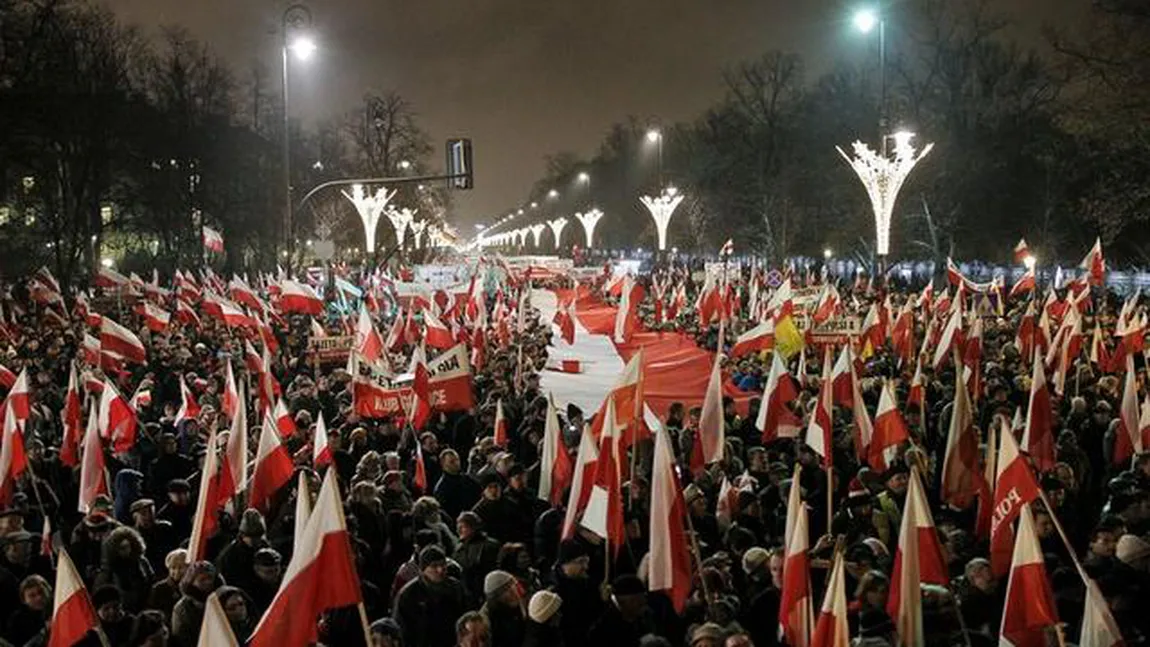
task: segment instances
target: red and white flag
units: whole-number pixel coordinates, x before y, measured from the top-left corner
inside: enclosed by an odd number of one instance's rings
[[[614,398],[608,398],[606,420],[599,440],[598,457],[592,477],[592,485],[589,498],[581,520],[582,526],[607,541],[617,549],[624,541],[624,521],[622,504],[620,447],[623,434],[615,422]]]
[[[784,638],[788,646],[808,647],[813,630],[813,614],[810,583],[809,558],[809,541],[807,511],[800,498],[799,488],[794,485],[800,482],[800,467],[796,465],[789,496],[784,536],[785,548],[779,611],[780,637]]]
[[[108,290],[120,289],[129,286],[129,279],[110,267],[100,267],[92,280],[93,286]]]
[[[290,438],[296,433],[297,429],[290,412],[283,401],[282,396],[276,400],[272,413],[273,423],[283,439]]]
[[[815,402],[813,411],[806,429],[805,443],[817,454],[821,457],[824,468],[830,467],[833,463],[833,406],[832,349],[828,344],[824,351],[823,368],[822,377],[818,396]]]
[[[177,299],[175,315],[177,321],[187,326],[200,327],[200,318],[188,303],[181,299]]]
[[[501,397],[496,402],[496,409],[493,430],[493,438],[495,446],[504,448],[508,447],[508,436],[507,423]]]
[[[938,372],[951,354],[951,350],[957,345],[962,345],[962,307],[956,307],[951,314],[943,330],[938,344],[935,349],[933,360],[934,371]]]
[[[965,382],[961,380],[956,380],[955,395],[943,465],[941,499],[959,509],[964,509],[970,505],[978,492],[981,476],[978,471],[978,456],[979,436],[974,425],[972,407]]]
[[[205,603],[197,647],[240,647],[228,618],[218,598],[218,592],[213,592],[208,597]]]
[[[1016,264],[1021,264],[1025,262],[1025,260],[1030,254],[1028,245],[1024,238],[1020,238],[1019,242],[1014,246],[1013,250],[1014,260]]]
[[[263,372],[264,364],[261,354],[257,352],[255,348],[249,340],[244,340],[244,368],[253,376],[258,376]]]
[[[249,647],[277,647],[308,644],[317,641],[317,621],[320,614],[332,609],[354,605],[363,601],[359,579],[337,484],[336,470],[328,470],[311,515],[300,539],[296,544],[279,589],[257,626],[249,642]]]
[[[202,226],[202,239],[203,247],[208,250],[217,253],[223,253],[224,249],[224,242],[222,234],[218,231],[210,227]]]
[[[97,496],[110,493],[107,481],[106,465],[103,446],[101,441],[97,422],[98,416],[97,403],[93,400],[90,407],[88,423],[83,440],[83,449],[79,479],[78,511],[82,514],[90,513],[90,506]]]
[[[909,439],[909,433],[903,417],[896,404],[892,389],[888,383],[884,382],[873,427],[873,433],[868,448],[868,462],[872,469],[878,472],[885,472],[896,458],[899,445]]]
[[[1030,268],[1013,284],[1008,294],[1008,298],[1012,299],[1025,294],[1033,293],[1036,288],[1036,278],[1034,268]]]
[[[722,460],[724,456],[725,442],[725,422],[723,409],[722,376],[721,366],[722,358],[722,353],[716,353],[712,369],[704,399],[699,420],[698,434],[702,452],[702,459],[704,464],[709,464]]]
[[[314,428],[312,445],[313,451],[313,465],[317,469],[331,464],[333,458],[331,450],[328,444],[328,433],[322,411],[319,411]]]
[[[188,545],[188,563],[190,564],[206,558],[206,545],[218,527],[218,484],[220,480],[217,435],[214,427],[209,433],[201,472],[197,503],[193,518],[193,523]]]
[[[139,338],[130,330],[112,320],[105,315],[101,320],[99,337],[102,350],[113,352],[127,360],[139,364],[146,364],[146,350]]]
[[[231,360],[227,360],[225,367],[225,382],[221,398],[221,408],[229,420],[234,420],[240,407],[245,405],[241,402],[238,387],[235,378]]]
[[[1013,522],[1018,516],[1022,506],[1038,499],[1040,494],[1037,482],[1029,466],[1021,454],[1012,432],[1004,426],[1000,434],[994,488],[994,503],[990,529],[990,546],[991,568],[996,577],[1002,577],[1009,571],[1014,542]]]
[[[831,374],[833,401],[835,405],[850,408],[854,408],[854,386],[857,381],[855,366],[852,349],[852,343],[844,343],[835,363]]]
[[[17,379],[17,374],[0,364],[0,388],[11,390]]]
[[[1096,241],[1086,256],[1080,264],[1080,268],[1086,270],[1088,280],[1090,285],[1102,285],[1104,280],[1105,270],[1105,262],[1103,256],[1100,238],[1096,238]]]
[[[422,312],[426,329],[424,338],[427,346],[438,349],[448,349],[455,345],[455,341],[454,336],[449,328],[429,309],[426,309]]]
[[[181,374],[179,380],[181,399],[181,404],[175,416],[175,426],[186,420],[193,420],[200,414],[201,409],[190,390],[186,384],[184,376]]]
[[[671,441],[666,430],[660,424],[653,432],[655,437],[653,470],[651,476],[651,503],[649,521],[649,535],[650,539],[648,587],[650,591],[666,591],[677,613],[683,613],[691,588],[692,577],[686,532],[684,526],[685,505],[675,468],[675,460]]]
[[[265,417],[261,430],[251,482],[248,505],[265,513],[270,507],[272,496],[291,480],[294,468],[291,457],[280,440],[279,435],[272,421]]]
[[[760,409],[756,423],[756,427],[762,434],[761,438],[764,445],[778,438],[796,438],[802,428],[800,420],[786,404],[797,399],[798,389],[782,362],[778,353],[773,353],[771,369],[765,386]]]
[[[830,319],[835,313],[841,305],[842,301],[840,296],[835,286],[831,282],[824,285],[814,312],[812,318],[815,323],[820,324]]]
[[[916,358],[915,372],[912,378],[909,389],[906,404],[908,406],[917,405],[921,408],[924,408],[925,402],[925,380],[922,371],[922,367],[921,358]]]
[[[563,443],[562,434],[557,411],[552,395],[548,393],[548,404],[543,434],[543,440],[540,458],[540,473],[537,498],[556,506],[561,503],[563,490],[570,485],[573,475],[571,460]]]
[[[249,474],[248,467],[248,428],[246,406],[241,405],[237,409],[237,414],[232,420],[224,453],[220,464],[219,481],[216,492],[218,508],[224,506],[247,487]],[[244,402],[243,393],[241,389],[240,402]]]
[[[592,421],[591,430],[593,438],[597,441],[603,430],[608,399],[613,400],[615,411],[615,423],[620,429],[625,431],[624,440],[629,443],[640,437],[644,433],[644,428],[641,424],[643,414],[644,390],[643,351],[641,347],[630,359],[617,379]]]
[[[13,411],[11,399],[7,399],[3,405],[5,409],[2,419],[2,433],[0,433],[0,506],[6,506],[10,504],[15,493],[16,482],[27,468],[28,464],[20,422]]]
[[[574,307],[574,299],[568,305],[560,305],[557,309],[553,318],[553,323],[559,328],[562,339],[569,345],[574,344],[575,334]]]
[[[594,481],[594,473],[598,458],[598,451],[596,443],[587,426],[580,435],[580,442],[573,471],[572,484],[569,491],[561,538],[565,540],[574,537],[577,520],[590,498],[592,488]]]
[[[428,492],[427,472],[422,449],[422,443],[417,439],[415,443],[414,458],[413,486],[421,493]]]
[[[119,454],[129,451],[135,444],[138,423],[135,412],[127,401],[119,392],[111,381],[105,381],[101,392],[98,414],[98,427],[101,438],[112,439],[114,453]]]
[[[312,507],[310,485],[307,471],[300,469],[297,484],[294,521],[293,535],[294,545],[299,545],[302,540],[307,523],[310,518]]]
[[[1093,579],[1086,578],[1086,596],[1079,645],[1097,647],[1124,647],[1125,643],[1122,638],[1120,631],[1109,609],[1109,604],[1104,597],[1097,584]]]
[[[1043,554],[1035,531],[1033,516],[1029,504],[1024,504],[1021,510],[1017,539],[1014,546],[1012,566],[1005,597],[1006,601],[1001,624],[999,645],[1003,647],[1026,647],[1046,645],[1046,629],[1058,624],[1057,608],[1045,567]]]
[[[323,302],[310,286],[291,279],[284,279],[280,284],[279,309],[285,313],[293,313],[320,316],[323,311]]]
[[[735,358],[751,353],[772,349],[774,344],[774,319],[770,317],[738,336],[731,352],[731,356]]]
[[[925,583],[945,586],[949,580],[946,563],[943,559],[941,547],[917,469],[912,467],[901,523],[899,541],[890,582],[890,588],[887,604],[887,613],[895,620],[900,646],[911,647],[924,645],[921,591],[920,584]]]
[[[1126,357],[1126,370],[1123,394],[1119,411],[1119,421],[1113,449],[1113,464],[1118,465],[1127,465],[1132,457],[1142,453],[1145,446],[1140,421],[1140,412],[1137,396],[1137,387],[1133,359],[1130,355]]]
[[[627,275],[624,280],[623,287],[616,316],[612,340],[616,343],[627,343],[639,326],[637,310],[644,295],[644,291],[641,285],[635,282],[631,276]]]
[[[849,647],[850,643],[843,557],[843,551],[838,551],[835,555],[829,582],[815,627],[814,634],[810,643],[811,647]]]
[[[423,347],[421,345],[414,348],[411,360],[411,373],[413,374],[411,404],[408,418],[412,427],[416,431],[422,431],[431,416],[431,411],[429,376],[426,359]]]
[[[138,313],[142,316],[145,326],[154,333],[162,333],[167,327],[170,321],[171,315],[161,308],[148,301],[141,301],[139,305]]]
[[[100,628],[100,621],[82,580],[74,564],[66,550],[60,549],[58,556],[55,583],[53,590],[54,600],[53,611],[49,630],[48,647],[71,647],[85,638],[89,632]]]
[[[369,363],[377,362],[384,356],[384,345],[383,340],[375,328],[366,307],[361,306],[356,329],[356,350],[363,359]]]
[[[60,450],[60,462],[67,467],[75,467],[79,462],[79,449],[83,433],[81,403],[77,370],[74,362],[70,367],[68,390],[65,395],[64,409],[61,413],[61,419],[63,426],[63,435]]]
[[[1052,404],[1050,391],[1046,380],[1044,367],[1040,356],[1036,354],[1033,363],[1031,385],[1027,409],[1025,428],[1022,438],[1022,449],[1031,457],[1039,471],[1053,470],[1056,461],[1052,420]]]

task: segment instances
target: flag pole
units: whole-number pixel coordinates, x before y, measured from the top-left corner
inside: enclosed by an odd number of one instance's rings
[[[709,611],[711,602],[711,598],[706,580],[702,575],[703,569],[703,562],[697,536],[695,531],[693,522],[689,511],[684,510],[684,516],[686,520],[690,542],[692,556],[695,558],[706,605]]]
[[[834,489],[833,484],[834,480],[833,475],[833,465],[830,461],[831,448],[826,448],[828,463],[826,467],[827,483],[826,493],[827,503],[827,519],[826,534],[831,534],[832,530],[833,516],[833,505]]]

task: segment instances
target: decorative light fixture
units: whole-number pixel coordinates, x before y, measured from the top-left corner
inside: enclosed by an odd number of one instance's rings
[[[592,209],[584,213],[576,213],[575,216],[580,222],[584,229],[586,244],[586,248],[590,249],[593,245],[593,233],[598,223],[604,215],[603,212],[597,209]]]
[[[563,216],[547,222],[554,236],[555,248],[558,249],[560,245],[561,233],[569,221]]]
[[[851,144],[854,156],[850,156],[839,147],[835,148],[853,169],[866,189],[872,207],[876,229],[876,254],[882,258],[889,254],[891,220],[898,194],[905,180],[916,164],[932,150],[934,143],[927,144],[920,152],[916,152],[910,141],[914,134],[907,132],[892,134],[895,144],[892,156],[885,156],[875,151],[859,140]]]
[[[543,223],[537,223],[528,228],[533,237],[533,243],[537,249],[540,245],[540,237],[547,227],[547,225]]]
[[[418,211],[406,207],[398,210],[390,207],[385,213],[394,228],[397,245],[398,248],[402,249],[406,238],[406,231],[408,226],[413,223],[414,217]]]
[[[417,221],[412,221],[409,225],[413,234],[414,248],[417,249],[421,249],[421,244],[423,235],[428,226],[428,220]],[[429,238],[429,246],[430,244],[430,236]]]
[[[648,209],[655,223],[658,237],[658,249],[663,252],[666,248],[666,236],[669,223],[674,212],[684,198],[682,194],[669,188],[656,198],[645,196],[640,198],[641,203]]]
[[[369,254],[375,251],[375,234],[381,216],[384,212],[389,202],[396,194],[395,190],[389,191],[383,186],[373,194],[368,194],[362,184],[354,184],[350,194],[344,191],[343,195],[353,204],[361,220],[363,226],[366,242],[365,248]]]

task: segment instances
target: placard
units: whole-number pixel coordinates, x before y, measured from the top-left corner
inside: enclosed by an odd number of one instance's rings
[[[343,363],[347,361],[350,351],[355,345],[355,335],[344,335],[342,336],[310,337],[308,341],[308,352],[310,356],[321,364]]]

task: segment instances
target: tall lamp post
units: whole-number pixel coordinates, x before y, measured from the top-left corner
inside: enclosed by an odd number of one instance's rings
[[[933,143],[928,144],[920,151],[916,152],[910,141],[914,133],[900,132],[890,137],[895,141],[893,157],[878,153],[859,140],[852,145],[853,156],[849,155],[839,147],[835,148],[856,173],[865,188],[872,206],[876,230],[876,253],[881,262],[888,255],[892,214],[898,194],[906,178],[917,163],[933,149]]]
[[[649,129],[646,134],[647,141],[657,145],[657,176],[660,189],[663,187],[663,135],[659,129]]]
[[[873,9],[864,9],[856,12],[853,20],[855,27],[864,34],[869,33],[877,26],[879,41],[879,66],[880,86],[879,109],[879,134],[882,138],[881,149],[882,156],[886,156],[887,150],[885,135],[888,131],[886,108],[886,59],[885,18],[879,15]]]
[[[289,51],[298,61],[307,61],[315,52],[317,47],[314,41],[307,33],[312,25],[312,13],[306,6],[301,4],[292,4],[283,12],[281,28],[282,80],[282,100],[283,112],[282,135],[282,157],[283,187],[285,200],[284,223],[284,256],[290,273],[293,248],[293,210],[291,184],[290,143],[289,122],[290,118],[289,101]]]

